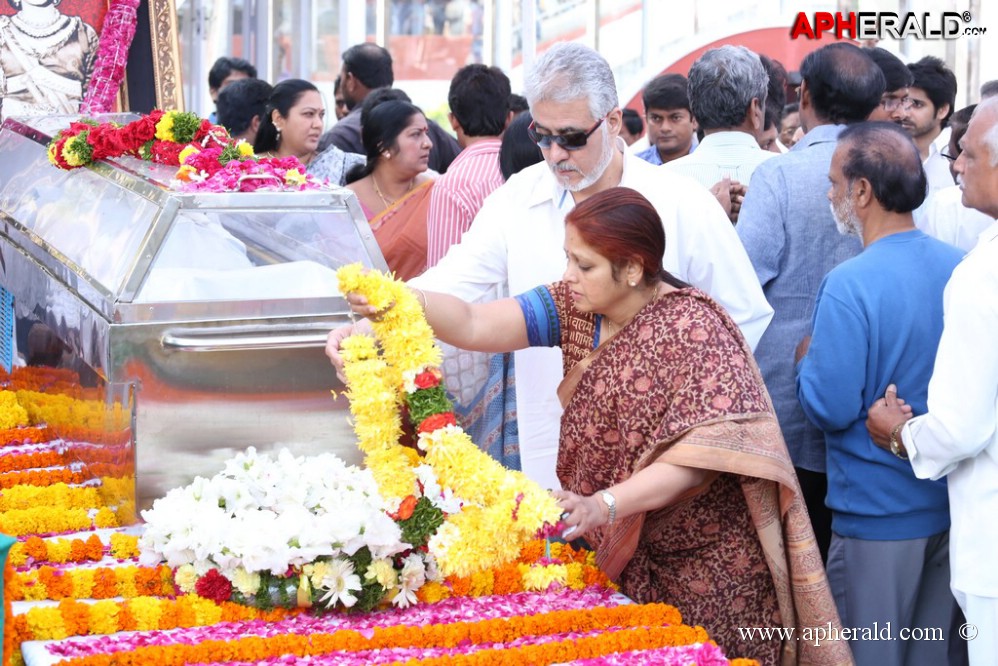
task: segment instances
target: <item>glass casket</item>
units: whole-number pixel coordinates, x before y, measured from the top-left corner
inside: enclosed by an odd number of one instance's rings
[[[67,172],[50,165],[46,151],[49,139],[71,120],[63,116],[25,120],[7,119],[0,130],[0,278],[9,306],[3,343],[7,350],[6,364],[53,367],[79,378],[78,399],[101,408],[106,441],[126,439],[135,467],[139,507],[200,475],[209,476],[220,470],[222,462],[249,445],[265,451],[286,445],[300,455],[332,450],[349,463],[361,461],[347,419],[347,400],[333,393],[342,387],[322,350],[328,331],[349,321],[349,308],[336,289],[335,268],[354,261],[385,271],[384,260],[354,195],[344,188],[302,192],[182,193],[169,188],[176,169],[125,156]],[[113,118],[125,123],[137,117],[124,115]]]

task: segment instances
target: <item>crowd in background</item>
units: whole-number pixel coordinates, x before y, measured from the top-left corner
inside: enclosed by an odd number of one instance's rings
[[[473,63],[457,71],[449,87],[449,132],[432,121],[394,84],[391,55],[369,42],[345,50],[336,87],[335,124],[325,132],[325,103],[312,83],[294,79],[269,86],[245,60],[220,58],[208,76],[220,123],[263,155],[296,156],[311,173],[355,192],[390,269],[413,286],[453,360],[477,351],[449,383],[463,425],[483,450],[550,487],[563,486],[565,513],[635,599],[674,603],[733,653],[772,663],[850,663],[836,642],[817,652],[791,641],[750,641],[732,631],[737,626],[806,626],[824,618],[837,627],[860,629],[891,624],[896,640],[850,640],[851,659],[860,664],[998,664],[998,576],[988,562],[998,534],[988,519],[998,507],[998,358],[989,334],[998,330],[998,81],[984,84],[978,105],[956,110],[957,77],[936,57],[906,64],[886,50],[833,43],[789,64],[731,45],[708,50],[684,74],[666,73],[646,83],[640,110],[620,108],[611,69],[596,51],[574,44],[557,44],[533,64],[521,98],[500,69]],[[626,240],[614,208],[653,218],[666,234],[655,270],[638,262],[640,241]],[[602,362],[614,371],[560,402],[563,383],[603,348]],[[642,313],[675,291],[695,298],[652,319],[641,334]],[[917,642],[896,634],[906,628],[938,628],[942,640]],[[449,328],[454,319],[493,322],[483,331]],[[651,482],[653,501],[641,491],[650,471],[680,473]],[[328,353],[338,363],[338,343],[353,327],[331,334]],[[579,401],[603,392],[612,397],[579,413]],[[975,641],[957,630],[967,620],[980,630]],[[705,525],[730,538],[699,538]],[[653,492],[672,483],[683,493]]]

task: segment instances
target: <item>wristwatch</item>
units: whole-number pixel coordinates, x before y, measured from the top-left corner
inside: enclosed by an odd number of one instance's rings
[[[897,457],[904,460],[908,460],[909,457],[906,452],[901,449],[902,444],[900,434],[905,422],[902,422],[894,427],[891,432],[889,440],[889,448],[891,453]]]
[[[603,490],[599,492],[602,499],[608,508],[609,519],[608,524],[612,526],[616,518],[616,501],[614,496],[609,490]]]

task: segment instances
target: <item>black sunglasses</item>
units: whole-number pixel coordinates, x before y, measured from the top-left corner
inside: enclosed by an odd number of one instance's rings
[[[549,149],[553,143],[568,151],[574,151],[583,148],[587,143],[589,138],[599,127],[606,118],[606,116],[600,119],[587,131],[578,131],[568,132],[561,134],[541,134],[536,131],[535,123],[531,122],[527,129],[528,135],[541,149]]]

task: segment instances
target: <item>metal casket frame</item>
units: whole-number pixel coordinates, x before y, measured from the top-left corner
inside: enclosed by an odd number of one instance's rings
[[[7,119],[0,129],[0,278],[14,299],[15,355],[21,362],[41,358],[30,331],[54,333],[62,349],[57,364],[77,370],[84,386],[99,386],[108,408],[131,410],[131,443],[135,461],[137,501],[140,507],[196,477],[214,475],[233,453],[252,445],[262,452],[288,446],[296,455],[332,451],[350,463],[361,462],[347,418],[345,399],[330,393],[342,388],[322,350],[328,331],[349,321],[349,308],[336,289],[334,269],[352,261],[386,271],[384,259],[354,195],[343,188],[309,192],[181,193],[168,188],[174,169],[131,158],[102,162],[66,173],[48,163],[46,149],[50,137],[73,118],[47,117],[27,120]],[[124,123],[137,116],[118,116]]]

